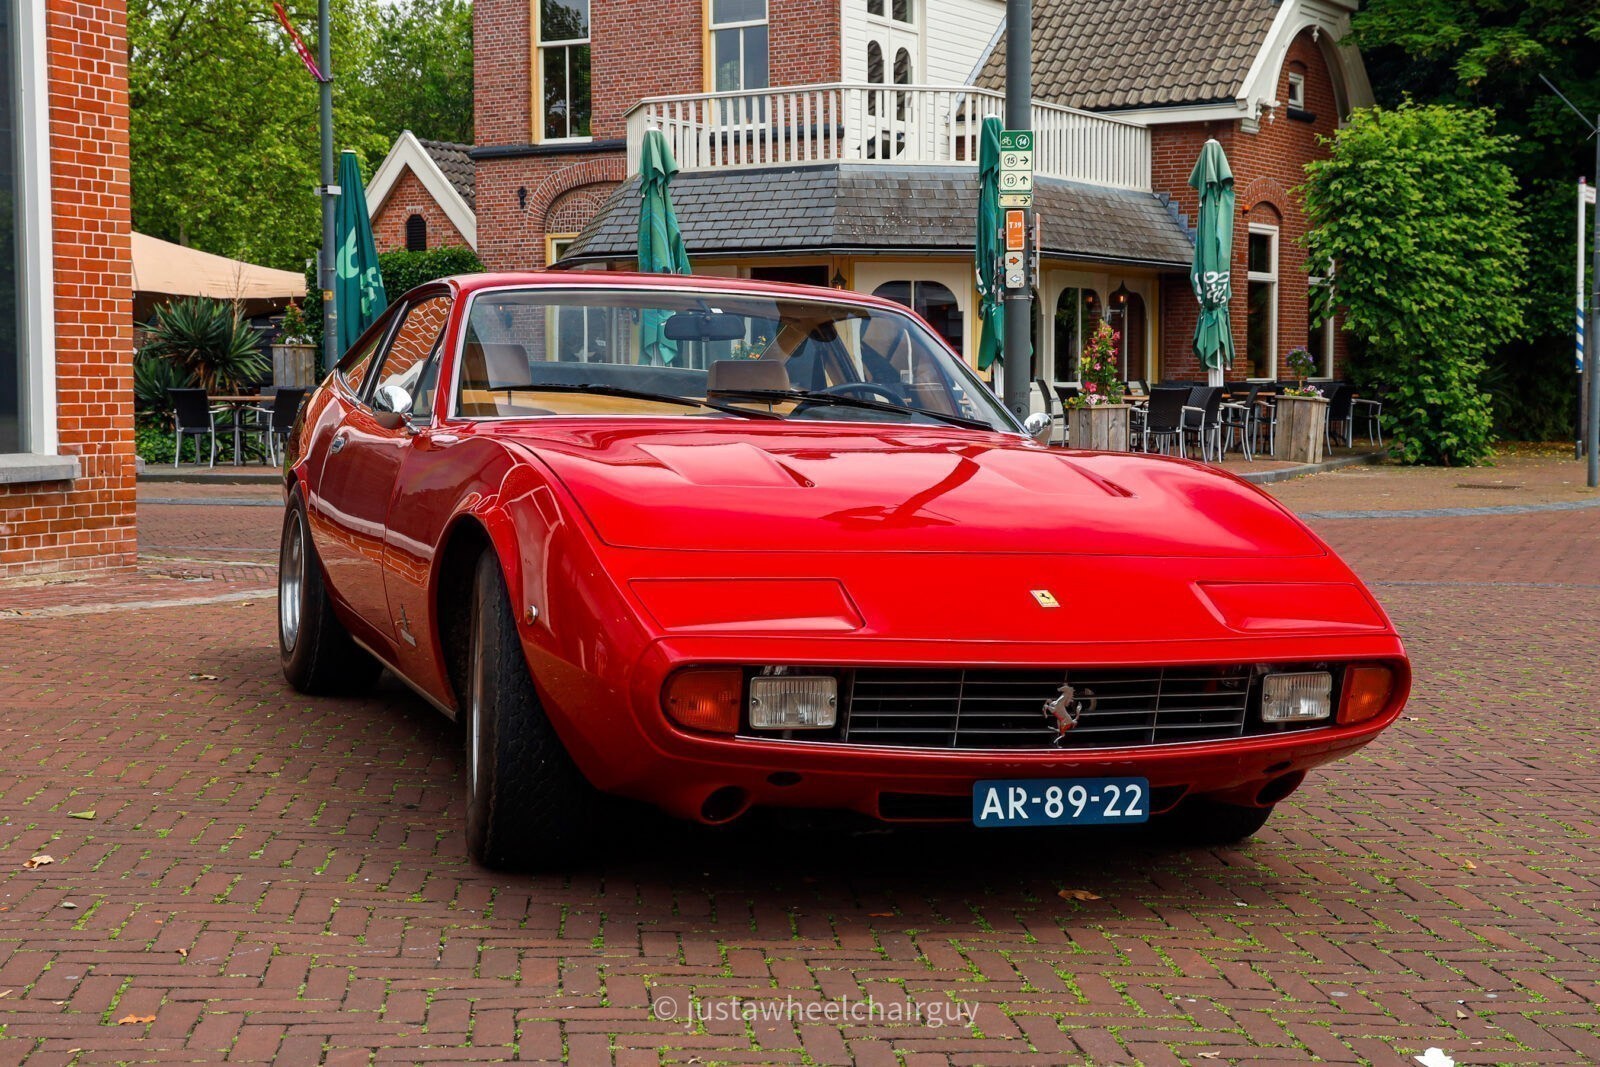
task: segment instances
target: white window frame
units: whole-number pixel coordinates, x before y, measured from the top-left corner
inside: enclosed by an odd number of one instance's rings
[[[765,0],[764,6],[765,16],[761,18],[722,22],[716,20],[716,3],[712,0],[707,5],[706,13],[708,30],[707,47],[707,59],[710,70],[709,80],[712,91],[755,92],[771,88],[771,29],[770,25],[772,0]],[[763,26],[768,28],[767,85],[751,87],[745,84],[746,76],[745,29]],[[734,89],[723,90],[717,85],[716,34],[725,30],[737,30],[739,43],[739,86]]]
[[[1334,314],[1329,314],[1319,328],[1319,351],[1312,353],[1318,357],[1319,377],[1331,380],[1334,376],[1334,340],[1335,318]],[[1309,276],[1308,281],[1307,299],[1308,311],[1308,326],[1310,311],[1312,290],[1325,284],[1325,279],[1320,276]]]
[[[1246,250],[1247,284],[1256,282],[1270,284],[1271,290],[1268,339],[1269,355],[1266,379],[1276,380],[1278,373],[1278,321],[1280,305],[1280,291],[1278,270],[1280,249],[1279,228],[1274,225],[1251,223],[1248,228],[1249,235],[1267,235],[1270,239],[1272,271],[1268,272],[1248,271],[1249,251],[1248,242]],[[1246,312],[1248,325],[1248,287]],[[1247,353],[1247,359],[1253,354]]]
[[[1305,78],[1303,74],[1296,72],[1290,72],[1287,76],[1287,107],[1303,111],[1305,105],[1304,98]]]
[[[592,23],[590,27],[590,33],[581,38],[546,41],[542,35],[542,19],[544,0],[539,0],[534,4],[532,29],[535,42],[537,73],[534,98],[538,138],[537,143],[585,143],[593,140],[592,45]],[[567,117],[568,136],[552,137],[547,135],[545,129],[545,72],[547,52],[554,49],[565,49],[579,45],[591,47],[591,78],[590,111],[591,133],[586,135],[571,136],[572,118],[570,109],[571,99],[571,74],[569,61],[567,76],[569,111]]]
[[[16,57],[18,145],[17,174],[20,215],[23,221],[20,245],[20,274],[18,278],[19,352],[24,355],[22,401],[23,439],[29,454],[57,456],[59,444],[56,407],[56,354],[53,263],[53,206],[51,193],[48,94],[48,59],[44,5],[24,1],[13,8],[17,12]]]

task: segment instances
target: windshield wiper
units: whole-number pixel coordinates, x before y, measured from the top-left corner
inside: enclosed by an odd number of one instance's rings
[[[735,396],[768,401],[786,400],[811,402],[824,405],[854,407],[898,414],[916,414],[963,427],[992,431],[994,427],[986,421],[914,406],[895,404],[821,390],[789,390],[735,389],[731,390],[718,390],[719,395]]]
[[[529,383],[524,385],[496,386],[490,391],[497,392],[501,391],[512,392],[521,391],[593,394],[703,408],[747,418],[778,419],[784,417],[776,413],[721,403],[707,399],[695,399],[674,394],[630,389],[611,385],[584,383]]]

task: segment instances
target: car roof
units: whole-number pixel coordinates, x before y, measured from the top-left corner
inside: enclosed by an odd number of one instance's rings
[[[617,271],[530,271],[526,272],[493,272],[459,275],[444,279],[461,297],[486,289],[513,287],[557,287],[658,288],[827,300],[906,312],[905,306],[885,299],[848,290],[781,282],[773,282],[715,276],[679,275]]]

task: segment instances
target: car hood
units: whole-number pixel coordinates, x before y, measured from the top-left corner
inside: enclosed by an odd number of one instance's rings
[[[713,424],[637,420],[629,424],[501,424],[494,430],[542,459],[567,487],[604,542],[615,547],[708,551],[805,551],[958,552],[1249,558],[1323,555],[1326,549],[1300,522],[1254,488],[1208,468],[1168,458],[1051,450],[1012,436],[941,428],[741,422]]]

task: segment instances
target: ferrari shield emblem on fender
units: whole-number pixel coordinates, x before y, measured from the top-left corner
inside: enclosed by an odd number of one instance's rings
[[[1047,589],[1036,589],[1030,591],[1033,597],[1042,608],[1058,608],[1060,604],[1051,592]]]

